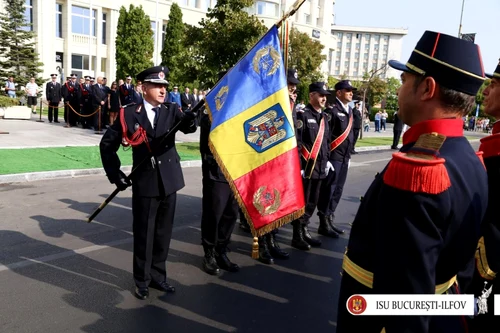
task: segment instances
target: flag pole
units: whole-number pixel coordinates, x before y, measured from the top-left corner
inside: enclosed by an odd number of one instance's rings
[[[283,21],[284,21],[290,17],[295,14],[295,13],[302,5],[306,0],[296,0],[296,1],[292,6],[283,16],[275,25],[279,28],[282,25]]]

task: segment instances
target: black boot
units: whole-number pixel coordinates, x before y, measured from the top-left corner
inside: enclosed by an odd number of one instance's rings
[[[289,257],[289,253],[282,250],[281,249],[278,243],[275,238],[275,235],[272,233],[270,233],[266,235],[265,236],[267,242],[268,248],[272,257],[280,259],[288,259]]]
[[[205,253],[203,261],[203,268],[205,272],[211,275],[218,275],[220,271],[215,258],[215,253],[214,249],[209,247],[205,247]]]
[[[297,223],[293,225],[293,235],[291,245],[296,248],[300,250],[306,251],[310,250],[311,246],[305,241],[302,226],[298,223]]]
[[[334,218],[333,214],[327,217],[328,223],[333,230],[334,231],[339,234],[344,234],[345,230],[342,229],[334,224]]]
[[[227,253],[226,246],[218,246],[215,251],[215,259],[217,264],[219,268],[230,272],[238,272],[240,268],[237,264],[232,263],[227,256]]]
[[[318,234],[329,237],[334,238],[338,238],[339,234],[333,230],[328,222],[328,218],[323,215],[319,215],[320,224],[318,230]]]
[[[313,238],[309,232],[306,225],[302,227],[303,231],[304,239],[307,243],[313,247],[316,247],[321,246],[321,240]]]
[[[270,265],[274,263],[274,260],[269,251],[268,245],[266,240],[266,236],[263,236],[258,238],[259,250],[259,261],[266,264]]]

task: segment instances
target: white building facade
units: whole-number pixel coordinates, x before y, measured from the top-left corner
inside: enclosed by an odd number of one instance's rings
[[[153,62],[158,65],[161,61],[161,50],[171,5],[174,1],[181,7],[183,14],[183,22],[196,26],[206,15],[208,8],[214,7],[217,0],[98,0],[26,0],[25,18],[33,24],[33,30],[37,33],[36,48],[44,65],[42,76],[48,78],[51,73],[59,73],[62,79],[72,73],[80,75],[107,76],[109,82],[116,79],[115,47],[116,31],[120,7],[129,8],[130,4],[137,6],[141,5],[151,21],[151,26],[154,33],[155,48]],[[369,71],[377,60],[377,66],[386,57],[399,59],[401,52],[401,38],[406,34],[405,30],[346,27],[334,26],[334,0],[307,0],[289,21],[290,28],[294,27],[319,41],[325,46],[323,52],[328,59],[322,63],[320,70],[326,75],[340,76],[345,73],[353,78],[362,75],[366,64]],[[277,22],[284,12],[292,6],[295,0],[268,0],[255,2],[248,12],[257,15],[268,27]],[[376,53],[375,35],[384,40],[385,36],[389,36],[387,52],[383,53],[387,44],[379,43],[380,52]],[[364,62],[366,36],[370,34],[374,36],[369,43],[368,59]],[[357,33],[360,37],[359,41],[354,37]],[[358,42],[361,50],[356,50]],[[357,52],[360,58],[356,61]]]

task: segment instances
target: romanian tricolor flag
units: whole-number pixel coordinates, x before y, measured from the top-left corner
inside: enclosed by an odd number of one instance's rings
[[[299,160],[285,72],[277,29],[275,25],[217,84],[207,95],[205,101],[212,123],[209,139],[210,147],[233,191],[250,225],[254,236],[260,236],[303,215],[305,205]]]

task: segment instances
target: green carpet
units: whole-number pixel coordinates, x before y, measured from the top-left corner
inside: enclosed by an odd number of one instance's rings
[[[99,152],[99,147],[95,146],[89,147],[65,147],[43,148],[9,149],[0,149],[0,174],[11,174],[33,172],[76,169],[102,168],[102,165]],[[178,153],[183,161],[200,159],[199,148],[199,143],[185,143],[176,145]],[[132,165],[132,154],[131,150],[124,150],[120,147],[118,154],[123,166]]]

